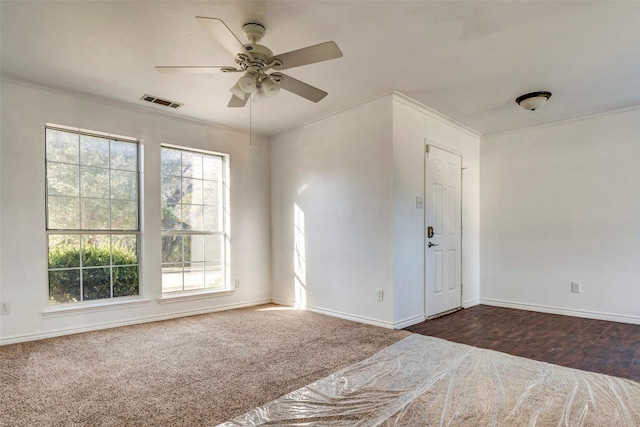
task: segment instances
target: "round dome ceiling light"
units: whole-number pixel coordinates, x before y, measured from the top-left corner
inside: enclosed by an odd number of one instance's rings
[[[551,92],[543,91],[538,91],[519,96],[515,101],[519,105],[523,108],[527,110],[534,111],[543,106],[548,100],[552,96]]]

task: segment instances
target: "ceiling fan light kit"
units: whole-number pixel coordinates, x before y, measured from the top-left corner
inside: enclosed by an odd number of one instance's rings
[[[264,93],[267,98],[273,98],[279,92],[280,88],[279,83],[275,81],[275,79],[267,75],[261,82],[261,87]]]
[[[280,91],[279,79],[275,76],[273,77],[265,74],[261,75],[255,72],[247,72],[244,76],[243,75],[230,90],[237,97],[244,100],[247,94],[255,94],[257,97],[270,98],[274,97]]]
[[[265,101],[267,98],[264,88],[261,85],[253,95],[252,98],[253,102],[257,102],[259,103]]]
[[[239,82],[237,82],[230,90],[235,96],[241,99],[244,99],[247,94],[240,86]]]
[[[160,72],[167,73],[185,73],[221,71],[226,73],[231,72],[245,72],[230,90],[234,94],[228,104],[229,108],[244,107],[251,96],[257,101],[276,96],[281,88],[313,102],[318,102],[325,97],[327,93],[308,84],[290,77],[279,72],[281,70],[306,65],[338,58],[344,56],[335,42],[331,41],[288,52],[274,56],[271,50],[265,46],[258,44],[266,32],[265,27],[258,23],[247,23],[242,28],[249,43],[243,45],[221,19],[196,16],[196,20],[209,30],[219,43],[235,56],[236,66],[159,66],[155,68]],[[272,69],[278,72],[270,73]]]
[[[239,79],[237,83],[240,89],[245,93],[252,93],[256,90],[257,84],[257,77],[251,73],[247,73]]]
[[[545,91],[535,91],[537,92],[528,93],[520,96],[514,101],[523,108],[530,111],[534,111],[543,106],[548,101],[551,96],[551,92]]]

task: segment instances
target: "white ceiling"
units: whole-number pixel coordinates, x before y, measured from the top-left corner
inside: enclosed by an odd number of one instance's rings
[[[237,74],[160,74],[152,68],[156,65],[233,65],[233,57],[193,18],[198,15],[221,18],[244,43],[241,27],[246,22],[260,22],[268,29],[262,43],[277,54],[331,40],[335,41],[344,53],[343,58],[287,70],[288,75],[330,92],[325,99],[316,104],[284,91],[266,103],[252,104],[252,129],[270,136],[385,93],[396,90],[483,134],[507,130],[640,104],[640,1],[623,2],[459,1],[101,1],[0,1],[1,35],[1,75],[143,105],[139,98],[146,93],[185,104],[173,113],[222,125],[247,129],[249,125],[249,108],[231,109],[226,108]],[[548,90],[554,94],[548,104],[534,113],[523,110],[513,102],[518,95],[537,90]]]

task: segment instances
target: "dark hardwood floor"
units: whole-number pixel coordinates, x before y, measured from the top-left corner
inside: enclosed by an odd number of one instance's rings
[[[503,308],[483,305],[479,305],[409,327],[405,329],[415,333],[442,338],[451,341],[569,367],[612,375],[640,381],[640,325],[636,325]]]

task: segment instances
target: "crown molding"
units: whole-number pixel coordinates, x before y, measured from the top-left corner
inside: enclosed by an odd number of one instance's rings
[[[447,116],[417,101],[398,91],[392,91],[391,94],[394,100],[418,111],[428,116],[452,127],[475,138],[481,138],[481,133]]]

